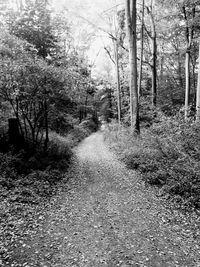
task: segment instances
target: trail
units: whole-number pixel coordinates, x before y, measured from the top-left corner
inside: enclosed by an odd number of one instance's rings
[[[66,267],[78,266],[83,267],[98,267],[105,266],[111,267],[124,266],[162,267],[169,266],[200,266],[200,253],[198,241],[188,230],[182,227],[182,220],[177,221],[171,211],[165,207],[150,189],[146,188],[136,173],[127,169],[106,146],[103,141],[103,136],[99,133],[95,133],[83,141],[76,150],[76,157],[69,175],[70,179],[63,187],[59,195],[52,200],[52,207],[46,212],[42,230],[33,237],[23,251],[16,260],[17,266]]]

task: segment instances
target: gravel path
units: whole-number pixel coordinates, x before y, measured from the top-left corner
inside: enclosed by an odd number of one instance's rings
[[[21,264],[14,266],[68,267],[74,266],[85,267],[147,266],[157,267],[174,266],[200,266],[200,250],[197,236],[195,237],[191,230],[185,226],[185,216],[181,217],[163,206],[160,201],[151,190],[145,187],[135,172],[129,170],[108,150],[103,141],[103,137],[99,132],[92,135],[79,145],[76,151],[77,157],[71,170],[69,182],[63,185],[63,190],[52,201],[52,207],[46,213],[42,229],[25,246],[23,253],[18,252]]]

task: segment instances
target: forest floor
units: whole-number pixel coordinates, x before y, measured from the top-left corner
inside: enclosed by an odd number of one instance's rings
[[[83,141],[75,150],[76,156],[70,170],[57,193],[51,200],[49,204],[39,210],[35,218],[37,226],[24,233],[24,237],[7,249],[7,261],[0,260],[0,266],[21,267],[69,267],[73,266],[88,267],[95,267],[106,266],[110,267],[125,266],[161,267],[170,266],[200,266],[200,218],[194,214],[184,214],[168,205],[167,201],[156,195],[156,191],[144,184],[137,173],[126,168],[108,148],[105,144],[101,133],[95,133]]]

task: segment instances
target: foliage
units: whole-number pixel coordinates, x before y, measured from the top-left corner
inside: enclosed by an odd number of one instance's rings
[[[22,135],[25,139],[27,141],[31,140],[33,146],[38,143],[38,139],[41,138],[41,131],[43,130],[46,111],[45,109],[50,109],[51,100],[54,93],[54,87],[61,91],[61,85],[64,86],[61,81],[60,74],[53,66],[49,66],[41,59],[37,58],[33,46],[26,42],[20,40],[9,35],[4,35],[1,41],[1,80],[0,93],[2,98],[9,103],[13,113],[19,121],[20,130]]]
[[[38,55],[44,58],[49,54],[54,54],[57,46],[56,41],[56,36],[53,31],[53,27],[51,23],[51,13],[48,7],[46,1],[39,0],[41,1],[29,1],[24,5],[22,10],[18,11],[10,11],[7,21],[8,19],[9,30],[11,34],[23,39],[32,44],[38,51]]]
[[[148,129],[144,129],[140,137],[133,136],[126,127],[119,132],[115,126],[109,126],[105,133],[105,138],[110,142],[112,147],[117,151],[120,157],[126,164],[130,168],[140,171],[144,180],[150,184],[159,186],[163,194],[168,193],[175,196],[175,199],[183,200],[181,202],[187,204],[191,207],[200,208],[200,199],[199,195],[200,189],[200,167],[199,163],[200,151],[200,135],[199,128],[193,123],[188,124],[177,118],[171,119],[163,116],[160,123],[154,123],[152,127]]]

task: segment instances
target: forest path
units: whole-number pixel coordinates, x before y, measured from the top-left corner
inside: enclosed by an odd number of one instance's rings
[[[75,266],[88,267],[147,266],[157,267],[174,266],[200,266],[200,252],[197,241],[183,225],[184,218],[177,220],[170,210],[166,209],[152,191],[144,186],[136,173],[127,169],[106,146],[103,141],[102,133],[95,133],[83,141],[76,150],[76,157],[70,173],[70,178],[58,196],[54,198],[51,209],[47,210],[42,229],[30,242],[28,249],[24,249],[23,255],[18,256],[27,264],[15,266],[68,267]]]

